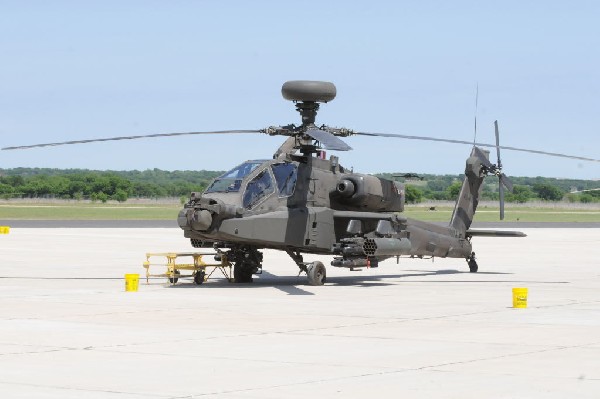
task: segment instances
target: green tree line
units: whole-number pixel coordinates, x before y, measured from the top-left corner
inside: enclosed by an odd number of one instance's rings
[[[165,171],[157,169],[141,171],[95,171],[76,169],[63,170],[59,169],[25,168],[0,169],[0,196],[4,198],[51,198],[74,199],[88,199],[105,202],[111,200],[123,202],[130,198],[140,197],[147,198],[175,197],[186,196],[195,191],[203,191],[211,180],[222,173],[218,171]]]
[[[97,171],[80,169],[15,168],[13,169],[0,169],[0,197],[5,198],[52,198],[126,201],[129,198],[152,198],[188,196],[192,191],[203,191],[212,179],[224,172],[218,171],[165,171],[160,169],[124,171]],[[523,203],[531,200],[583,202],[600,202],[600,189],[600,181],[550,178],[540,177],[510,177],[515,186],[513,194],[506,192],[505,198],[507,202]],[[393,174],[387,173],[378,176],[406,183],[407,202],[416,203],[426,200],[455,200],[458,196],[464,175],[422,175],[420,179],[407,179],[397,177]],[[482,200],[499,200],[497,177],[490,176],[485,179],[482,191]],[[571,191],[582,191],[575,194]]]
[[[600,202],[600,181],[568,179],[560,179],[541,177],[511,177],[510,178],[514,185],[514,189],[512,193],[505,190],[505,198],[506,202],[523,203],[534,200],[549,201],[563,201],[588,203],[593,202]],[[465,175],[423,175],[418,179],[409,179],[394,177],[394,174],[380,174],[379,176],[404,182],[406,186],[406,199],[408,203],[417,203],[427,200],[446,200],[453,201],[457,199]],[[489,176],[483,181],[482,200],[499,200],[498,179],[493,176]]]

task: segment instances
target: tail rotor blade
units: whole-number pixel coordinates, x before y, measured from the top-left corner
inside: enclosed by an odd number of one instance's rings
[[[495,136],[496,144],[497,158],[498,168],[502,168],[501,164],[500,153],[499,135],[498,120],[494,121],[495,129]]]
[[[503,183],[501,179],[499,179],[499,191],[500,211],[500,220],[504,220],[504,187]]]
[[[504,220],[505,213],[504,208],[505,204],[504,195],[504,190],[505,186],[511,193],[513,190],[513,185],[509,178],[502,172],[502,166],[500,154],[499,132],[498,121],[496,120],[494,121],[495,133],[495,144],[497,155],[497,162],[496,173],[498,177],[499,196],[500,208],[500,220]]]
[[[500,183],[510,191],[508,192],[513,192],[513,188],[514,188],[512,181],[503,173],[502,172],[499,176]]]

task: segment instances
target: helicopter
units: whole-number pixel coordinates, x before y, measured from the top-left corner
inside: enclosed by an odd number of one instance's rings
[[[598,162],[597,159],[499,145],[499,124],[495,122],[496,145],[432,137],[381,133],[358,132],[348,129],[315,124],[320,105],[332,101],[338,92],[332,82],[297,80],[284,83],[281,90],[284,99],[292,101],[301,117],[301,125],[272,126],[257,130],[230,130],[203,132],[166,133],[80,140],[2,148],[8,150],[108,141],[207,134],[256,133],[287,137],[270,159],[248,160],[219,176],[202,192],[193,192],[177,216],[177,223],[194,248],[215,248],[218,257],[225,255],[234,265],[234,282],[251,283],[254,275],[262,273],[264,248],[285,251],[298,267],[300,272],[307,275],[309,285],[324,285],[328,271],[321,261],[305,262],[303,254],[333,255],[331,266],[356,270],[378,267],[380,261],[395,257],[428,258],[461,258],[466,260],[470,272],[478,272],[478,266],[471,242],[473,237],[525,237],[524,233],[516,231],[471,229],[485,177],[492,174],[499,180],[500,219],[504,219],[504,188],[512,192],[513,184],[502,171],[500,149],[526,152]],[[352,149],[342,138],[353,135],[434,141],[472,145],[465,163],[465,176],[449,223],[445,226],[409,218],[402,215],[405,202],[405,187],[403,183],[356,172],[341,165],[337,155],[326,156],[326,151],[348,151]],[[497,162],[492,164],[486,148],[496,148]]]

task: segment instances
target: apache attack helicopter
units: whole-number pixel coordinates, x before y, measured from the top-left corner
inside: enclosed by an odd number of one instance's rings
[[[334,83],[314,81],[288,81],[282,87],[282,97],[293,102],[301,116],[301,125],[272,126],[264,129],[155,134],[72,141],[2,148],[6,150],[106,141],[202,134],[261,133],[288,137],[270,159],[246,161],[217,178],[204,192],[194,192],[176,219],[184,234],[195,248],[211,247],[234,263],[234,280],[239,283],[251,282],[253,274],[262,272],[262,249],[284,250],[308,277],[309,285],[323,285],[326,279],[326,269],[322,262],[304,262],[302,253],[335,255],[330,265],[354,270],[366,267],[377,267],[379,262],[392,257],[448,257],[465,259],[471,272],[478,272],[478,267],[471,243],[472,237],[525,237],[524,233],[513,231],[475,230],[470,228],[478,203],[484,178],[490,174],[499,178],[500,220],[504,218],[504,187],[512,191],[512,183],[502,171],[500,148],[598,162],[600,160],[520,148],[500,146],[497,121],[495,125],[496,145],[430,137],[361,132],[315,124],[320,104],[332,101],[336,95]],[[340,138],[354,135],[436,141],[473,145],[466,162],[465,176],[453,214],[447,227],[402,216],[405,200],[404,185],[394,181],[351,171],[341,165],[337,156],[332,155],[326,160],[324,150],[347,151],[353,149]],[[497,148],[497,164],[490,163],[489,152],[482,147]]]

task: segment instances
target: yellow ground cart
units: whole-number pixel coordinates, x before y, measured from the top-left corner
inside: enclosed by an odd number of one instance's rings
[[[146,261],[142,264],[146,271],[146,282],[148,283],[150,277],[166,277],[171,284],[177,283],[180,278],[192,278],[195,284],[199,285],[205,282],[213,275],[216,270],[220,270],[221,272],[229,282],[233,282],[232,266],[225,253],[219,252],[188,252],[170,253],[146,253]],[[157,267],[166,267],[166,272],[161,274],[150,274],[150,266]],[[179,258],[192,258],[193,263],[178,263]],[[215,263],[207,263],[202,259],[205,257],[215,259]],[[161,258],[166,259],[166,262],[159,262],[151,261],[151,258]],[[182,274],[181,270],[190,271],[190,274]]]

